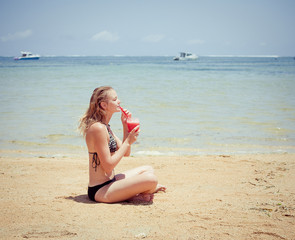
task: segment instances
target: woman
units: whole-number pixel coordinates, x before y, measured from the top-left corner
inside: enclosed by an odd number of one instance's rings
[[[79,127],[85,138],[89,154],[89,175],[88,196],[90,200],[98,202],[111,203],[129,200],[141,200],[149,202],[153,200],[153,193],[160,191],[165,191],[165,187],[159,185],[156,177],[151,166],[144,166],[133,169],[117,175],[114,174],[114,169],[124,156],[129,156],[131,151],[131,146],[136,140],[140,131],[138,125],[129,133],[126,121],[127,119],[124,114],[120,115],[123,127],[123,142],[111,131],[109,123],[114,112],[120,112],[120,102],[114,89],[106,86],[94,89],[91,99],[89,107],[83,117],[81,118]],[[131,117],[131,114],[126,110],[127,114]]]

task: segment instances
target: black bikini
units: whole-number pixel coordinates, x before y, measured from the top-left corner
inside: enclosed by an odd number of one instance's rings
[[[115,177],[114,178],[101,184],[92,187],[88,187],[88,196],[90,200],[95,201],[95,195],[98,190],[103,187],[115,181],[116,180]],[[108,145],[111,153],[115,152],[117,149],[117,143],[114,137],[110,128],[110,125],[106,125],[109,135],[110,140]],[[95,172],[97,170],[97,166],[100,165],[100,160],[99,160],[97,152],[90,152],[88,153],[93,155],[92,162],[92,167],[95,168]]]
[[[88,196],[90,200],[95,201],[95,195],[98,190],[103,187],[115,181],[116,180],[115,177],[114,178],[108,181],[98,185],[92,187],[88,187]]]

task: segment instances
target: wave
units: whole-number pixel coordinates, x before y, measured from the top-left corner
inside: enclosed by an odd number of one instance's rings
[[[256,58],[254,57],[261,58],[278,58],[282,56],[276,55],[205,55],[202,57],[233,57],[248,58]]]
[[[134,155],[150,156],[175,156],[179,154],[172,152],[169,152],[165,153],[167,152],[151,151],[136,151]]]

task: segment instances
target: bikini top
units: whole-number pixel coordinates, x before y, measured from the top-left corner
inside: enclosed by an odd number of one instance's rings
[[[114,137],[110,128],[110,124],[106,125],[109,135],[110,141],[109,139],[109,143],[108,145],[111,153],[115,152],[117,149],[117,143]],[[100,165],[100,160],[99,160],[97,152],[89,152],[89,154],[93,154],[92,163],[92,167],[95,168],[95,172],[96,170],[98,165]]]
[[[117,143],[114,137],[111,128],[110,130],[110,125],[108,125],[110,124],[106,125],[109,135],[110,140],[108,145],[109,145],[110,152],[112,153],[116,151],[117,149]]]

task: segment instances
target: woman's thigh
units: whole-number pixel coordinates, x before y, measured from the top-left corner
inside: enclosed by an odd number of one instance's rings
[[[125,171],[121,173],[116,175],[116,179],[119,180],[127,178],[133,177],[137,175],[139,175],[146,172],[153,173],[154,173],[154,171],[152,167],[150,166],[141,166],[139,167]]]
[[[144,172],[141,174],[136,174],[131,172],[126,178],[118,179],[116,174],[116,181],[102,188],[96,193],[95,197],[96,201],[103,202],[117,202],[126,200],[140,193],[147,192],[153,192],[157,185],[157,179],[152,172]],[[132,176],[130,175],[135,174]]]

